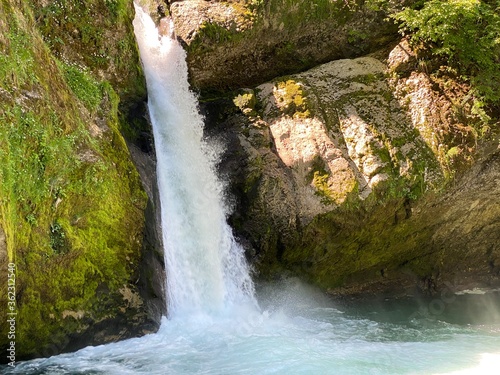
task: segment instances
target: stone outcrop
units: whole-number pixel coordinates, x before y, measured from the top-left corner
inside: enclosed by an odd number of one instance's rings
[[[257,2],[192,1],[173,2],[170,8],[178,38],[185,44],[192,85],[207,99],[203,106],[208,122],[207,134],[225,139],[228,149],[219,169],[232,181],[230,185],[237,206],[231,221],[261,276],[277,275],[286,270],[293,270],[333,293],[350,294],[359,292],[382,291],[405,294],[418,290],[432,293],[446,282],[461,286],[477,283],[486,286],[497,283],[498,237],[496,223],[500,214],[487,191],[495,191],[495,174],[497,169],[498,125],[486,122],[474,109],[475,103],[468,86],[449,74],[443,63],[417,54],[404,39],[399,42],[393,25],[386,21],[387,15],[412,2],[383,2],[388,6],[381,10],[375,2],[338,1],[330,3],[328,11],[317,12],[318,3],[298,1],[292,5],[281,1]],[[472,234],[467,221],[485,209],[473,202],[474,191],[490,208],[484,220],[474,219],[482,229]],[[490,183],[474,184],[486,162]],[[217,92],[223,92],[224,99],[213,99]]]
[[[500,269],[499,265],[500,253],[498,246],[500,224],[498,203],[491,199],[491,194],[498,194],[499,189],[498,178],[500,162],[498,151],[479,162],[444,194],[430,194],[415,202],[391,201],[368,210],[332,212],[317,218],[314,223],[306,228],[299,244],[282,256],[282,263],[320,285],[334,295],[366,294],[411,295],[418,293],[434,294],[451,286],[453,291],[477,288],[499,288]]]
[[[359,56],[374,51],[393,39],[397,32],[393,24],[385,21],[387,14],[377,9],[370,2],[350,1],[313,2],[305,0],[299,0],[292,3],[280,0],[260,1],[218,1],[188,0],[172,2],[170,9],[178,39],[186,45],[188,62],[191,81],[196,88],[206,91],[222,91],[235,88],[252,86],[281,75],[301,71],[331,60]],[[400,7],[409,2],[397,2]]]
[[[6,311],[7,263],[14,263],[16,272],[16,360],[51,355],[152,332],[157,328],[164,304],[159,278],[152,273],[159,268],[156,253],[155,233],[145,236],[145,211],[147,198],[121,132],[144,154],[152,151],[142,104],[146,93],[132,27],[133,7],[130,1],[95,1],[86,3],[69,1],[5,1],[0,4],[0,224],[0,295],[2,299],[2,311]],[[0,349],[8,348],[7,321],[0,322]],[[156,227],[153,219],[150,232]],[[146,256],[140,254],[144,246]],[[141,269],[141,261],[148,266]]]
[[[446,282],[464,286],[490,286],[498,284],[498,227],[500,212],[493,198],[498,190],[498,141],[495,134],[477,141],[477,129],[484,125],[471,112],[466,88],[443,76],[440,81],[417,68],[415,55],[403,39],[394,48],[366,57],[333,61],[304,72],[279,78],[251,89],[245,89],[233,94],[232,101],[212,101],[205,104],[210,131],[227,140],[229,150],[220,170],[232,179],[232,193],[239,198],[239,204],[231,219],[234,227],[243,239],[261,276],[277,275],[287,269],[303,276],[335,294],[349,294],[374,291],[407,294],[417,291],[434,292]],[[456,103],[462,103],[461,111],[457,111]]]

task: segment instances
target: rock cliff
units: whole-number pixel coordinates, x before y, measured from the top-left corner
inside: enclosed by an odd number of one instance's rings
[[[233,37],[219,38],[218,43],[205,39],[203,52],[187,46],[193,85],[201,89],[208,126],[207,134],[225,141],[229,149],[219,168],[229,180],[236,210],[230,220],[247,248],[256,270],[263,277],[275,276],[288,271],[300,274],[334,294],[385,292],[393,294],[434,293],[451,283],[458,289],[477,286],[497,287],[499,283],[499,208],[495,197],[498,190],[498,119],[486,119],[474,111],[475,102],[469,86],[431,58],[413,50],[405,39],[400,40],[392,34],[395,40],[374,53],[351,59],[337,59],[343,55],[329,56],[335,60],[298,73],[299,65],[288,65],[295,74],[276,76],[270,81],[243,88],[247,82],[255,83],[257,78],[249,78],[258,71],[261,79],[274,75],[266,67],[253,63],[251,72],[226,87],[239,89],[210,97],[209,93],[223,88],[210,75],[226,82],[233,82],[234,72],[231,66],[248,57],[243,51],[236,58],[220,46],[236,45]],[[190,34],[182,30],[180,37],[187,43],[201,37],[206,20],[194,24],[204,26]],[[347,8],[347,19],[358,19],[356,12],[371,12],[371,8]],[[275,72],[286,73],[286,69],[279,68],[282,55],[275,49],[268,54],[277,60]],[[200,6],[200,14],[210,14],[210,6],[231,7],[235,4],[211,4]],[[198,53],[206,63],[203,75],[198,74]],[[375,18],[365,17],[378,25],[378,33],[390,32],[391,28],[380,27]],[[280,34],[279,28],[261,39],[263,43]],[[348,45],[350,40],[335,39],[336,48]],[[301,50],[295,49],[289,53],[300,61]],[[218,59],[225,59],[217,69],[209,65]],[[294,12],[301,7],[301,3],[280,13]],[[184,2],[176,8],[195,6],[195,2]],[[284,44],[293,34],[274,40]],[[368,53],[370,48],[357,51],[354,55]],[[181,17],[172,6],[174,20]],[[234,30],[256,27],[241,25]],[[308,45],[317,45],[309,39]]]
[[[387,14],[376,5],[377,1],[330,1],[326,0],[314,1],[301,0],[292,2],[284,0],[256,1],[217,1],[190,0],[171,2],[170,10],[178,39],[186,45],[187,57],[191,80],[194,86],[201,90],[220,91],[255,85],[278,76],[303,70],[331,60],[359,56],[374,51],[393,39],[398,30],[393,24],[385,20]],[[404,1],[393,3],[400,7],[412,1]]]
[[[16,313],[15,338],[7,336],[8,325],[4,316],[1,323],[0,346],[4,352],[11,340],[15,342],[17,360],[54,354],[138,335],[154,330],[158,323],[158,306],[151,306],[153,286],[148,284],[154,276],[139,268],[144,235],[146,195],[121,132],[144,149],[149,141],[141,135],[146,126],[139,107],[146,93],[132,27],[133,7],[129,1],[96,1],[87,2],[57,1],[4,1],[0,4],[0,268],[2,311],[7,311],[7,280],[8,264],[15,264],[15,305],[8,305]]]

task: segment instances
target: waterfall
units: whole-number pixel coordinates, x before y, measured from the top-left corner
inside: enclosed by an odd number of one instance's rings
[[[177,41],[167,36],[161,36],[148,14],[136,5],[136,14],[134,26],[147,83],[149,112],[152,124],[157,158],[157,172],[161,206],[161,214],[166,268],[168,312],[170,317],[196,312],[215,313],[231,306],[244,303],[255,304],[253,285],[241,246],[235,240],[226,219],[228,211],[223,202],[223,186],[216,176],[215,169],[218,151],[203,140],[203,118],[198,112],[196,96],[189,89],[187,68],[185,52]]]

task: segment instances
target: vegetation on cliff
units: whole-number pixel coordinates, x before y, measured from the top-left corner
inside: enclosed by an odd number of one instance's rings
[[[352,20],[372,13],[385,18],[385,32],[399,29],[403,39],[394,32],[387,47],[367,57],[330,62],[300,73],[272,78],[268,83],[233,94],[232,98],[241,111],[238,115],[225,108],[220,111],[228,117],[219,128],[235,127],[240,147],[229,152],[246,159],[237,165],[246,172],[236,172],[233,189],[241,197],[239,210],[232,217],[236,230],[247,239],[261,275],[269,275],[284,267],[303,275],[325,288],[348,293],[373,289],[387,290],[419,285],[422,290],[433,292],[443,280],[443,275],[494,284],[499,262],[497,224],[500,211],[488,193],[499,190],[494,181],[499,128],[499,1],[462,0],[397,2],[388,0],[291,2],[277,1],[252,1],[253,26],[240,34],[257,35],[270,46],[269,53],[257,52],[255,63],[245,64],[241,52],[235,59],[244,74],[268,76],[269,70],[262,61],[272,54],[280,62],[292,57],[300,61],[301,54],[319,46],[324,37],[323,20],[331,27],[334,21],[328,18],[333,11],[315,14],[310,7],[337,7],[347,13],[341,17],[355,43],[375,42],[369,28]],[[197,72],[198,57],[203,56],[214,62],[218,53],[230,67],[234,57],[221,46],[230,45],[237,49],[243,37],[227,26],[218,40],[216,27],[206,36],[203,30],[193,36],[205,42],[203,50],[191,44],[193,83],[205,90],[211,72],[218,72],[208,64],[208,72]],[[478,208],[477,195],[490,202],[484,218],[476,218],[485,207]],[[297,44],[293,30],[303,30],[308,45]],[[233,71],[229,69],[215,75],[233,80]],[[336,42],[349,52],[350,40],[346,38]],[[378,17],[362,19],[375,25]],[[271,32],[264,36],[258,33],[259,27]],[[312,36],[306,33],[315,26],[317,32]],[[483,179],[481,190],[474,179]],[[477,171],[483,167],[485,177]],[[344,32],[340,23],[338,33]]]
[[[140,306],[133,305],[134,286],[140,255],[146,198],[119,128],[125,122],[127,105],[144,95],[145,90],[131,29],[132,5],[126,0],[103,0],[77,3],[70,1],[0,2],[0,225],[5,233],[7,257],[1,260],[16,263],[16,288],[17,316],[16,339],[18,359],[36,356],[44,356],[102,340],[106,330],[101,327],[100,339],[92,335],[79,343],[71,341],[111,319],[140,320]],[[6,264],[1,263],[1,273],[2,304],[6,303],[5,290]],[[0,343],[4,347],[7,335],[2,333]],[[7,328],[4,318],[1,324],[2,332]]]
[[[406,9],[394,15],[394,19],[400,22],[400,29],[404,34],[409,33],[414,46],[423,43],[423,48],[428,48],[433,55],[442,57],[449,69],[454,69],[457,75],[470,82],[475,90],[471,93],[477,95],[488,104],[498,105],[500,98],[500,0],[474,0],[440,1],[432,0],[424,3],[422,7],[415,9]]]

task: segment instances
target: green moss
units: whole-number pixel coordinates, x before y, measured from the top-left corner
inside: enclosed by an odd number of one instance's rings
[[[289,80],[278,81],[276,84],[275,96],[278,106],[283,113],[295,118],[307,118],[312,116],[308,98],[303,85],[294,81],[295,80],[287,79]]]
[[[201,37],[217,43],[222,43],[231,40],[233,35],[228,29],[216,23],[204,22],[201,26],[199,30],[199,34]]]
[[[126,19],[129,15],[129,10],[127,1],[117,0],[104,0],[104,4],[109,12],[106,12],[110,15],[112,20],[116,22],[119,22],[123,20],[127,21]]]
[[[312,161],[310,170],[307,176],[307,183],[312,183],[316,190],[315,194],[320,197],[323,204],[328,205],[335,203],[334,194],[332,190],[329,185],[328,180],[330,176],[325,168],[325,164],[318,154]]]
[[[362,2],[353,0],[343,1],[320,0],[308,1],[276,0],[269,0],[271,1],[253,2],[253,8],[256,14],[256,22],[262,22],[266,19],[272,19],[274,24],[281,25],[288,30],[295,30],[302,27],[306,22],[333,20],[343,25],[349,18],[353,16],[354,12]]]
[[[104,76],[117,91],[123,102],[145,95],[145,84],[140,65],[131,20],[134,15],[133,3],[127,0],[94,0],[83,2],[78,2],[63,0],[48,3],[41,0],[35,0],[28,3],[31,7],[36,21],[36,26],[53,54],[66,64],[85,69],[85,73],[89,72],[96,78]]]
[[[107,318],[119,312],[119,288],[131,281],[139,259],[146,197],[118,127],[120,98],[109,83],[92,77],[90,67],[72,65],[55,58],[36,29],[29,4],[23,1],[14,6],[7,2],[0,2],[0,45],[6,53],[0,55],[0,155],[0,223],[6,234],[9,260],[16,263],[19,285],[17,299],[19,323],[17,327],[18,358],[49,354],[50,347],[63,349],[68,337],[86,329],[87,323]],[[100,303],[102,289],[113,298],[114,303],[102,309]],[[63,316],[65,311],[84,311],[85,321]],[[0,322],[0,328],[5,330],[5,322]]]
[[[292,249],[284,253],[283,265],[295,271],[325,289],[340,287],[353,282],[373,281],[376,277],[375,273],[383,268],[392,269],[406,268],[407,272],[423,278],[429,275],[433,269],[433,262],[421,262],[421,257],[427,255],[421,254],[419,244],[430,239],[431,230],[421,221],[404,220],[405,212],[402,200],[393,200],[374,208],[354,211],[341,209],[316,217],[304,230],[302,240]],[[401,219],[395,224],[395,218],[399,215]]]
[[[89,111],[94,112],[100,104],[103,97],[101,88],[97,81],[86,72],[84,68],[80,68],[76,66],[60,63],[60,67],[64,74],[64,77],[67,83],[73,92]]]
[[[383,79],[383,74],[368,74],[364,75],[361,75],[353,77],[352,76],[352,81],[362,83],[366,85],[370,85]],[[389,100],[392,99],[392,95],[389,99]]]
[[[243,93],[239,94],[233,99],[233,103],[246,115],[251,115],[255,116],[257,114],[256,109],[257,103],[257,99],[254,92],[252,90],[248,91],[244,91]]]
[[[315,194],[321,197],[321,202],[326,205],[332,205],[335,201],[334,196],[333,198],[333,193],[328,183],[329,177],[328,173],[321,174],[319,171],[315,171],[312,182],[316,190]]]
[[[249,194],[254,191],[258,183],[261,178],[263,173],[264,163],[263,157],[259,155],[252,159],[249,163],[248,168],[248,172],[245,179],[243,187],[243,191],[245,194]]]
[[[54,253],[59,254],[63,253],[67,251],[66,236],[65,232],[62,226],[59,222],[56,221],[50,225],[50,246],[54,252]]]
[[[455,147],[450,148],[446,154],[448,158],[452,158],[458,156],[460,152],[459,148],[455,146]]]

